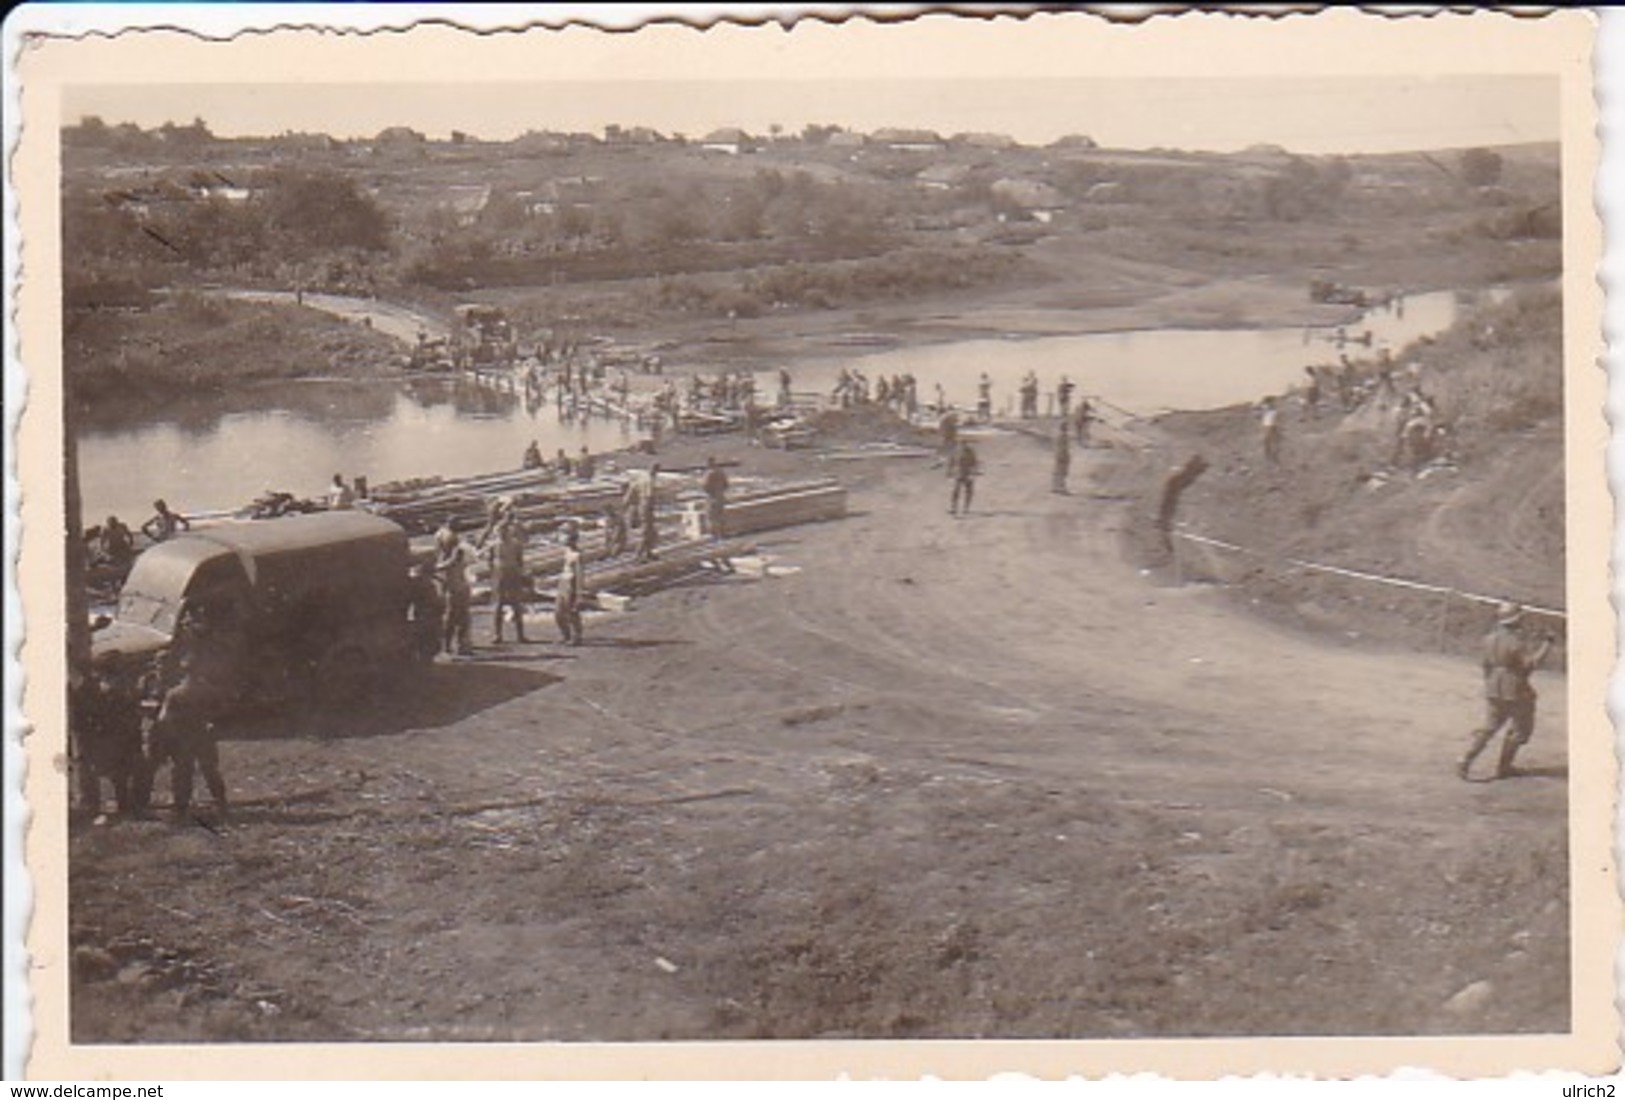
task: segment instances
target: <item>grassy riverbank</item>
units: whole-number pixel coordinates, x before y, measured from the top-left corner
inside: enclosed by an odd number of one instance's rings
[[[398,369],[402,358],[401,344],[362,326],[340,320],[316,310],[287,305],[231,301],[199,293],[183,292],[161,299],[146,310],[77,312],[68,314],[64,335],[65,362],[81,412],[94,419],[118,419],[132,411],[147,410],[173,396],[190,395],[268,380],[332,376],[350,378],[378,377]]]
[[[1149,426],[1155,446],[1120,464],[1118,485],[1143,497],[1132,546],[1140,561],[1196,579],[1224,579],[1251,606],[1286,622],[1351,641],[1375,639],[1429,649],[1470,647],[1484,631],[1487,608],[1468,600],[1287,566],[1286,559],[1297,559],[1559,609],[1564,608],[1565,508],[1562,432],[1562,302],[1555,288],[1533,287],[1466,315],[1440,337],[1414,346],[1399,362],[1420,361],[1422,387],[1438,404],[1440,422],[1448,429],[1450,463],[1420,474],[1394,465],[1396,420],[1367,405],[1347,414],[1325,401],[1317,417],[1294,395],[1283,403],[1283,449],[1279,465],[1263,460],[1258,413],[1250,407],[1164,415]],[[1172,561],[1148,531],[1166,469],[1199,453],[1211,467],[1182,498],[1179,516],[1189,531],[1246,547],[1251,555],[1184,541]]]

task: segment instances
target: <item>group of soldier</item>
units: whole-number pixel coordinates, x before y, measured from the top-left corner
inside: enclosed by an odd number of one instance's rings
[[[92,817],[101,817],[104,780],[111,785],[119,812],[137,816],[147,813],[156,773],[167,763],[171,768],[171,813],[179,820],[189,819],[195,772],[201,771],[221,822],[227,817],[227,796],[213,727],[232,703],[236,636],[226,608],[197,603],[188,606],[177,624],[173,640],[153,668],[137,671],[114,660],[87,672],[76,669],[70,673],[69,709],[81,803]]]
[[[490,577],[493,600],[491,642],[503,644],[505,621],[512,620],[517,642],[529,643],[525,625],[526,605],[532,594],[532,579],[524,558],[532,534],[510,496],[495,499],[486,526],[470,545],[448,522],[435,533],[435,559],[413,566],[409,610],[422,656],[469,657],[474,651],[472,614],[473,594],[472,571],[483,556]],[[657,487],[661,469],[657,462],[646,469],[630,471],[620,495],[599,505],[604,555],[611,560],[632,552],[634,563],[655,561],[658,551]],[[581,523],[573,519],[564,525],[559,539],[562,550],[555,594],[555,621],[563,644],[577,646],[583,643],[582,607],[586,596],[585,561],[580,543]],[[713,540],[725,536],[729,477],[715,457],[709,459],[700,483],[707,500],[708,525]],[[630,544],[631,531],[639,533],[635,549]]]
[[[1456,765],[1459,777],[1470,781],[1472,765],[1498,735],[1504,734],[1493,778],[1502,779],[1517,775],[1516,756],[1534,735],[1537,696],[1530,679],[1549,657],[1556,639],[1550,630],[1535,636],[1527,627],[1527,611],[1515,603],[1503,602],[1497,608],[1495,625],[1484,641],[1481,666],[1485,687],[1486,710],[1483,722],[1471,732],[1469,749]],[[972,443],[960,434],[960,414],[949,408],[940,421],[942,461],[952,482],[949,513],[956,516],[969,514],[976,479],[983,471]],[[1091,401],[1085,397],[1074,414],[1067,415],[1072,386],[1065,378],[1057,392],[1062,412],[1055,443],[1052,492],[1065,494],[1070,465],[1071,435],[1086,441],[1089,422],[1095,418]],[[1280,460],[1280,409],[1274,398],[1265,398],[1259,404],[1265,460],[1273,465]],[[1401,411],[1402,439],[1413,419],[1425,421],[1431,428],[1437,408],[1416,384],[1396,404]],[[1166,537],[1171,521],[1171,500],[1207,467],[1199,457],[1174,474],[1175,492],[1166,494],[1159,525]],[[1035,414],[1038,393],[1036,376],[1030,371],[1019,388],[1022,418]],[[979,388],[982,406],[990,406],[986,373]],[[1312,369],[1311,395],[1319,378]],[[1378,379],[1378,394],[1388,384]]]
[[[1449,441],[1446,427],[1441,420],[1436,400],[1423,389],[1421,360],[1412,360],[1401,368],[1385,347],[1373,362],[1355,363],[1345,353],[1337,366],[1312,365],[1305,368],[1307,380],[1300,393],[1304,412],[1309,420],[1317,420],[1326,406],[1346,415],[1370,404],[1382,415],[1392,420],[1393,446],[1388,465],[1417,472],[1447,454]],[[1280,406],[1275,398],[1266,398],[1258,404],[1264,461],[1273,465],[1279,461],[1281,444]]]
[[[114,666],[71,677],[70,696],[81,800],[93,816],[101,813],[103,781],[110,782],[120,811],[140,815],[148,807],[156,774],[166,763],[171,767],[172,811],[177,818],[189,818],[195,773],[200,772],[223,821],[228,801],[213,730],[218,716],[230,707],[233,631],[223,609],[189,605],[176,628],[173,642],[155,668],[134,674]],[[413,567],[409,612],[424,656],[472,654],[472,571],[482,554],[488,565],[493,591],[492,643],[503,643],[505,621],[511,617],[517,642],[529,642],[524,625],[532,584],[524,559],[531,534],[511,498],[500,498],[473,545],[448,525],[436,532],[434,559]],[[1515,757],[1534,735],[1536,695],[1529,681],[1553,649],[1554,635],[1530,636],[1522,607],[1501,604],[1482,656],[1487,712],[1456,769],[1463,780],[1495,737],[1504,732],[1495,777],[1517,775]],[[604,553],[613,558],[629,551],[629,528],[640,532],[634,561],[651,561],[657,554],[656,465],[631,475],[620,498],[603,505]],[[564,526],[553,608],[561,643],[578,647],[584,640],[582,610],[587,591],[579,524]],[[949,407],[941,417],[942,462],[952,483],[949,514],[968,516],[982,467],[976,448],[960,433],[961,415]],[[1060,415],[1055,447],[1051,491],[1065,494],[1073,441],[1085,446],[1095,413],[1087,397],[1071,408],[1074,385],[1064,377],[1056,392]],[[724,536],[729,477],[718,462],[710,458],[702,480],[712,537]],[[134,534],[113,516],[97,531],[92,553],[126,565],[134,556]],[[160,500],[141,531],[155,543],[173,536],[191,525]],[[1266,461],[1279,461],[1279,409],[1272,398],[1260,404]],[[1411,419],[1437,415],[1417,385],[1399,404]],[[886,403],[915,401],[912,375],[885,382]],[[586,449],[574,465],[560,451],[557,466],[562,475],[592,476]],[[1036,378],[1030,372],[1020,389],[1022,417],[1036,414]],[[978,415],[991,415],[991,383],[984,373],[978,385]],[[853,394],[867,391],[867,380],[847,374],[846,389]],[[1305,404],[1318,407],[1318,379],[1313,371]],[[534,441],[524,457],[526,467],[543,465]],[[351,495],[336,475],[333,494]],[[789,394],[789,377],[781,375],[782,397]]]

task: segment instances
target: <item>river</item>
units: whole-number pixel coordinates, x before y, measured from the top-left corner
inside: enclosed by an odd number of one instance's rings
[[[174,402],[164,417],[126,426],[81,429],[79,456],[86,524],[115,513],[128,521],[145,518],[156,496],[183,512],[238,507],[268,489],[320,497],[334,473],[365,476],[373,483],[432,475],[452,476],[516,468],[528,441],[538,439],[545,453],[614,450],[634,442],[633,429],[612,420],[561,421],[550,403],[529,411],[518,398],[447,378],[406,382],[312,381],[258,385]],[[859,366],[869,377],[910,371],[919,379],[921,400],[930,402],[939,383],[952,403],[970,406],[981,371],[993,378],[995,408],[1010,409],[1021,374],[1034,370],[1046,395],[1064,373],[1085,393],[1137,412],[1216,407],[1255,399],[1300,383],[1307,363],[1336,363],[1339,351],[1327,330],[1151,330],[1072,336],[971,340],[806,359],[792,368],[796,390],[828,390],[841,366]],[[1377,309],[1347,329],[1350,334],[1373,332],[1372,349],[1386,345],[1398,352],[1406,343],[1448,327],[1473,296],[1445,292],[1411,296],[1401,310]],[[1356,360],[1373,352],[1363,345],[1344,349]],[[347,303],[336,299],[318,307],[344,310]],[[777,383],[765,377],[763,392],[774,393]]]

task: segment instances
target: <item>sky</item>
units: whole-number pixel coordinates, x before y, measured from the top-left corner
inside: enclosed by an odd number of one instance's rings
[[[441,139],[456,130],[499,141],[532,129],[601,132],[606,124],[641,125],[694,138],[725,125],[765,134],[775,124],[792,133],[813,122],[869,132],[885,126],[924,127],[945,134],[987,130],[1007,134],[1026,144],[1045,144],[1067,133],[1087,134],[1105,147],[1229,152],[1264,142],[1307,154],[1407,151],[1557,140],[1560,134],[1558,81],[1542,76],[1457,76],[1432,78],[1302,77],[1195,79],[1047,79],[541,80],[525,84],[146,84],[138,86],[74,85],[64,90],[63,121],[94,114],[110,124],[128,121],[148,127],[200,117],[222,136],[267,135],[293,130],[355,139],[401,124]]]

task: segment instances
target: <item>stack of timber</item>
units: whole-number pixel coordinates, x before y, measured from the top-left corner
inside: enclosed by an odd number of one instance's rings
[[[528,522],[539,522],[567,515],[598,510],[624,492],[621,483],[606,477],[587,481],[562,480],[555,471],[540,469],[462,479],[408,489],[392,486],[375,491],[366,507],[377,514],[393,520],[413,534],[426,534],[446,524],[459,531],[482,529],[490,516],[492,503],[500,497],[512,500],[520,517]]]
[[[631,595],[668,586],[704,570],[712,563],[755,552],[755,545],[747,539],[736,538],[721,541],[693,540],[666,545],[653,561],[639,562],[632,558],[622,557],[589,565],[585,572],[584,587],[587,594],[596,596],[600,593]]]
[[[696,435],[719,434],[739,430],[744,426],[745,420],[743,414],[732,410],[704,411],[695,410],[685,410],[678,415],[678,430],[681,434]]]
[[[846,515],[847,497],[845,488],[832,479],[819,479],[742,494],[728,501],[724,513],[727,531],[731,535],[748,534],[801,524],[841,518]]]

